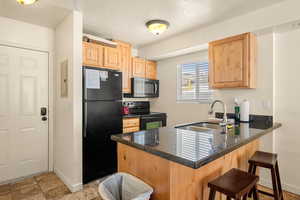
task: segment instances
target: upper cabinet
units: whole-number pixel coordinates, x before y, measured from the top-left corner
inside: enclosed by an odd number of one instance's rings
[[[142,58],[132,57],[131,52],[133,47],[129,44],[121,41],[115,40],[117,44],[116,48],[100,44],[93,43],[89,42],[83,42],[83,65],[88,66],[99,67],[104,68],[121,71],[122,73],[122,89],[123,93],[131,93],[131,77],[137,77],[151,79],[157,79],[157,66],[156,62],[143,59]]]
[[[130,93],[131,91],[131,76],[132,72],[131,67],[131,45],[127,43],[119,41],[115,41],[118,43],[118,48],[120,56],[120,69],[122,72],[122,80],[123,82],[122,87],[123,93]]]
[[[146,74],[146,61],[145,59],[133,57],[132,60],[132,76],[134,77],[138,77],[145,78]]]
[[[221,40],[215,41],[209,43],[209,83],[211,88],[255,88],[255,82],[256,76],[255,72],[256,64],[256,38],[254,34],[250,33],[243,34],[227,38]]]
[[[98,67],[102,67],[103,65],[103,46],[102,46],[95,44],[91,43],[83,42],[83,65]]]
[[[118,48],[111,47],[105,46],[104,49],[104,66],[105,68],[109,68],[115,70],[120,70],[120,53]]]
[[[153,79],[153,80],[157,79],[157,66],[156,62],[152,61],[146,61],[146,78],[149,79]]]

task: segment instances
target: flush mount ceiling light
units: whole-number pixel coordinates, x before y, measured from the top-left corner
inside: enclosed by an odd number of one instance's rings
[[[17,0],[18,3],[24,5],[28,5],[33,4],[39,0]]]
[[[168,29],[169,25],[169,22],[168,22],[164,20],[151,20],[146,23],[146,25],[148,30],[152,33],[156,35],[160,35],[161,34]]]

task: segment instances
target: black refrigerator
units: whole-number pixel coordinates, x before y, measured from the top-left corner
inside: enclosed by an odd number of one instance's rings
[[[122,133],[122,73],[113,70],[90,67],[84,66],[83,69],[83,184],[87,183],[113,173],[117,171],[117,151],[116,142],[112,141],[110,138],[112,134],[118,134]]]

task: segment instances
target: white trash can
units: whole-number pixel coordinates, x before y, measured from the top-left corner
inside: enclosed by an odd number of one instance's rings
[[[150,186],[139,179],[129,174],[125,173],[115,173],[117,174],[112,175],[99,184],[99,191],[100,195],[103,199],[104,200],[149,200],[152,193],[153,193],[153,189]]]

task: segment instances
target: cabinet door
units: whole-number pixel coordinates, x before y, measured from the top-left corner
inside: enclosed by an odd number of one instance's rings
[[[156,78],[157,80],[157,63],[153,61],[146,61],[146,78],[155,80]]]
[[[254,75],[255,55],[255,35],[248,33],[236,36],[212,42],[209,45],[209,59],[210,63],[209,70],[209,76],[210,86],[213,88],[254,88],[254,81],[255,73]]]
[[[145,78],[146,74],[145,75],[146,65],[146,61],[144,59],[138,58],[132,58],[132,76],[134,77],[138,77]]]
[[[104,49],[104,67],[116,70],[120,70],[120,56],[119,49],[117,48],[109,47],[105,46]]]
[[[120,54],[120,69],[122,72],[122,79],[123,81],[122,86],[123,90],[122,88],[123,93],[130,93],[131,91],[131,70],[131,45],[129,44],[118,42],[118,46]]]
[[[91,43],[83,42],[83,65],[90,66],[99,67],[103,67],[103,46]]]

